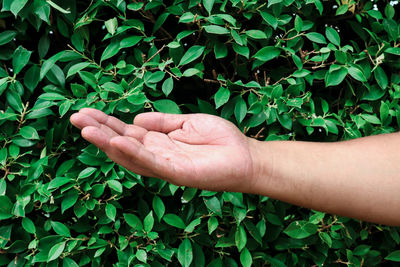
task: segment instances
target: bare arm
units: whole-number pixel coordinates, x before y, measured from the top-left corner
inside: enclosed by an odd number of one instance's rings
[[[126,124],[116,118],[94,109],[83,109],[71,117],[71,122],[82,130],[82,136],[100,148],[114,161],[130,170],[142,175],[160,178],[175,184],[216,191],[230,191],[259,194],[304,207],[363,220],[390,225],[400,225],[400,133],[388,134],[335,143],[325,143],[290,141],[261,142],[245,136],[231,123],[219,117],[203,114],[192,114],[180,115],[157,113],[142,113],[135,118],[134,124]]]
[[[390,225],[400,225],[400,133],[393,133],[356,139],[348,141],[332,143],[296,142],[284,141],[265,142],[253,141],[255,159],[258,178],[253,193],[265,195],[290,203],[313,209],[368,221]]]

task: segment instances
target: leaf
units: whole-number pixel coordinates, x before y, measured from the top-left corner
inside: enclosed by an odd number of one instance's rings
[[[14,51],[13,55],[13,59],[12,62],[14,74],[16,75],[26,66],[29,61],[30,57],[32,53],[33,52],[29,51],[21,46],[20,46]]]
[[[326,40],[324,36],[322,34],[315,32],[309,32],[311,33],[307,33],[306,36],[310,41],[321,44],[326,44]]]
[[[244,267],[248,267],[252,266],[252,262],[253,263],[251,254],[247,248],[244,248],[240,254],[240,261],[243,266]]]
[[[259,11],[261,16],[265,22],[266,22],[275,29],[276,29],[278,25],[278,21],[276,17],[267,12],[261,11]]]
[[[345,14],[348,10],[348,6],[349,5],[345,4],[340,6],[339,7],[336,11],[336,16]]]
[[[346,68],[342,67],[340,67],[340,68],[331,72],[327,72],[325,78],[325,83],[327,87],[331,86],[335,86],[340,84],[344,80],[347,75],[348,71]]]
[[[113,221],[115,221],[116,214],[117,210],[116,212],[116,207],[112,204],[111,203],[107,203],[105,209],[106,216]]]
[[[116,192],[121,194],[123,192],[123,188],[121,183],[119,181],[115,180],[110,180],[108,181],[107,182],[108,186],[113,190]]]
[[[61,242],[56,244],[49,250],[47,262],[53,261],[54,260],[60,257],[65,248],[66,242]]]
[[[227,103],[230,97],[230,90],[224,87],[220,87],[216,94],[215,93],[214,99],[215,105],[217,109],[226,103]]]
[[[114,56],[118,53],[121,48],[120,45],[120,43],[114,40],[104,49],[100,60],[101,62]]]
[[[180,66],[185,65],[190,63],[197,59],[198,58],[203,54],[205,48],[204,46],[200,46],[197,45],[190,47],[181,59],[179,64],[177,65]]]
[[[243,226],[242,225],[238,225],[235,232],[235,243],[237,248],[239,252],[242,251],[245,246],[247,242],[247,236]]]
[[[378,65],[375,69],[374,74],[375,79],[380,87],[384,90],[387,88],[388,84],[388,78],[384,70],[379,66]]]
[[[363,72],[359,69],[355,67],[349,67],[348,70],[349,73],[351,77],[352,77],[357,80],[361,82],[365,82],[367,81],[366,77],[365,77]]]
[[[143,225],[141,221],[136,215],[132,214],[124,213],[123,215],[125,220],[129,226],[133,228],[134,231],[142,231],[143,229]]]
[[[216,217],[212,216],[213,217],[210,217],[207,224],[208,226],[208,231],[209,235],[217,229],[218,225],[219,225],[218,220]]]
[[[270,46],[266,46],[259,50],[253,57],[261,61],[265,62],[277,57],[280,55],[280,49],[276,47]]]
[[[122,39],[120,43],[120,48],[128,48],[133,46],[139,43],[143,38],[142,36],[129,36],[129,37]]]
[[[178,249],[177,257],[180,264],[185,267],[189,267],[191,263],[193,260],[193,252],[191,243],[189,239],[187,238],[185,238],[179,246]]]
[[[293,221],[283,232],[286,234],[290,237],[296,239],[302,239],[308,237],[317,233],[318,229],[318,227],[314,224],[312,224],[306,221]]]
[[[27,218],[29,217],[24,217],[22,220],[22,226],[26,232],[27,232],[31,234],[35,234],[36,232],[36,228],[34,224],[31,219]]]
[[[172,226],[177,228],[184,229],[186,228],[186,226],[182,219],[178,216],[175,214],[166,214],[165,216],[164,214],[163,220],[168,224]]]
[[[59,11],[64,14],[67,14],[72,13],[68,10],[66,10],[61,7],[53,2],[54,1],[48,0],[45,1],[49,4],[55,9]]]
[[[17,16],[19,12],[23,9],[26,4],[27,4],[28,0],[13,0],[10,7],[10,11],[15,15],[13,16]]]
[[[160,112],[174,114],[181,114],[181,112],[177,104],[171,100],[167,99],[161,99],[163,100],[158,100],[153,103],[155,109]]]
[[[340,37],[337,31],[334,29],[330,27],[327,27],[325,32],[326,36],[329,41],[337,46],[340,46]]]
[[[268,38],[266,34],[263,32],[259,30],[247,30],[245,34],[251,38],[256,39],[266,39]]]
[[[104,22],[106,28],[108,32],[112,35],[114,35],[118,26],[118,23],[117,18],[114,17],[114,18],[108,20]]]
[[[156,195],[154,195],[152,203],[153,209],[157,216],[159,221],[161,220],[165,212],[165,206],[161,198]]]
[[[144,219],[143,223],[144,227],[144,231],[148,233],[149,232],[152,230],[154,224],[154,220],[153,213],[151,210]]]
[[[54,231],[58,234],[65,237],[71,237],[71,235],[69,229],[63,224],[59,222],[51,221],[51,225]]]
[[[0,34],[0,46],[8,43],[14,39],[17,34],[17,32],[15,31],[7,30],[9,31],[5,31]]]
[[[385,259],[391,261],[400,262],[400,250],[394,250],[396,251],[392,251],[389,255],[385,257]]]
[[[79,179],[83,179],[88,177],[92,175],[97,169],[93,167],[88,167],[86,168],[79,173],[77,178]]]
[[[234,111],[235,117],[239,123],[241,123],[245,117],[247,113],[247,107],[246,103],[241,96],[237,102],[236,102]]]
[[[171,92],[173,88],[173,79],[174,78],[170,77],[168,78],[163,82],[162,86],[162,90],[165,96],[168,96]]]
[[[207,11],[210,16],[211,14],[211,13],[213,6],[215,2],[215,0],[203,0],[203,5],[206,10]]]
[[[208,33],[214,34],[221,35],[229,34],[230,32],[229,30],[223,27],[216,25],[209,25],[207,26],[203,26],[204,30]]]
[[[75,204],[78,199],[78,193],[74,192],[72,192],[63,198],[61,205],[61,213],[64,213],[64,211],[70,208]]]
[[[39,139],[39,136],[35,128],[34,128],[30,126],[25,126],[20,129],[20,135],[25,138],[27,139],[31,139],[35,140]]]
[[[365,120],[370,123],[375,124],[381,124],[380,120],[379,119],[376,115],[366,114],[361,114],[360,116]]]
[[[295,21],[294,22],[295,26],[295,30],[299,33],[302,31],[303,25],[303,21],[300,16],[296,15]]]
[[[213,212],[217,215],[222,216],[221,204],[219,199],[216,197],[214,196],[210,198],[204,198],[204,202],[206,206],[209,210]]]
[[[75,74],[84,69],[90,65],[92,64],[89,62],[82,62],[71,66],[68,71],[67,76],[67,78]]]

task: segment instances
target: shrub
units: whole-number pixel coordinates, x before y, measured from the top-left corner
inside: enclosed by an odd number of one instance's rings
[[[400,50],[399,5],[397,1],[353,1],[287,0],[251,1],[244,0],[136,1],[115,0],[101,1],[0,0],[0,60],[0,141],[0,265],[17,266],[28,265],[75,266],[79,265],[152,266],[176,265],[189,266],[278,266],[344,264],[353,266],[390,264],[400,260],[398,228],[376,225],[300,208],[262,196],[225,192],[213,192],[175,186],[158,179],[139,176],[113,163],[97,148],[85,142],[67,120],[72,113],[84,107],[94,107],[128,122],[138,113],[150,111],[216,114],[235,123],[246,135],[263,140],[297,140],[334,141],[396,131],[400,122]]]

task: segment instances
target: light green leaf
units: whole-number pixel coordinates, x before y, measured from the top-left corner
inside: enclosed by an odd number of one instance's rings
[[[176,214],[172,214],[173,213],[169,214],[165,214],[163,218],[164,221],[168,224],[172,226],[177,228],[184,229],[186,228],[186,226],[182,219],[178,216]]]
[[[84,69],[90,65],[92,64],[89,62],[82,62],[71,66],[68,71],[67,76],[67,78],[75,74]]]
[[[325,32],[326,36],[329,41],[337,46],[340,46],[340,37],[337,31],[334,29],[330,27],[327,27]]]
[[[178,65],[180,66],[188,64],[192,62],[198,58],[203,54],[205,48],[204,46],[200,46],[196,45],[191,47],[190,47],[181,59],[179,64]]]
[[[245,117],[247,113],[247,106],[245,101],[240,97],[238,101],[236,102],[234,111],[235,117],[239,123],[241,123]]]
[[[324,36],[322,34],[315,32],[309,32],[311,33],[307,33],[306,36],[310,41],[321,44],[326,44],[326,40]]]
[[[106,28],[108,32],[112,35],[114,35],[118,26],[118,22],[117,18],[114,17],[114,18],[108,20],[104,22]]]
[[[32,139],[34,140],[39,139],[39,136],[35,128],[34,128],[30,126],[25,126],[20,129],[20,135],[25,138],[28,139]]]
[[[18,13],[23,9],[26,4],[27,4],[28,0],[13,0],[10,7],[10,11],[15,15],[13,16],[17,16]]]
[[[51,221],[51,225],[54,231],[58,234],[65,237],[71,237],[70,231],[64,224],[59,222]]]
[[[215,93],[214,100],[216,108],[218,108],[224,104],[227,103],[230,97],[230,90],[224,87],[220,87],[216,94]]]
[[[29,217],[24,217],[22,220],[22,226],[26,232],[33,234],[37,233],[36,232],[36,228],[34,224],[31,219],[27,218]]]
[[[253,57],[261,61],[265,62],[277,57],[280,55],[280,49],[276,47],[270,46],[266,46],[259,50]]]
[[[204,7],[207,11],[210,16],[211,14],[211,13],[213,6],[215,2],[215,0],[203,0],[203,5]]]
[[[53,261],[54,260],[60,257],[65,248],[66,242],[61,242],[56,244],[49,250],[47,262]]]
[[[116,208],[113,204],[109,203],[107,203],[105,209],[106,216],[113,221],[115,221],[116,213],[117,212]]]
[[[172,100],[166,99],[161,99],[163,100],[158,100],[153,103],[155,109],[160,112],[174,114],[181,114],[181,112],[178,105],[174,102]]]
[[[349,73],[351,77],[352,77],[357,80],[361,82],[366,82],[367,80],[363,72],[359,69],[355,67],[349,67],[348,70]]]
[[[262,16],[263,20],[266,22],[275,29],[276,29],[278,25],[278,21],[276,17],[267,12],[261,11],[259,11],[261,16]]]
[[[251,254],[247,248],[244,248],[240,254],[240,261],[243,266],[244,267],[248,267],[252,266],[253,261],[252,258]]]
[[[136,215],[132,214],[124,213],[123,215],[125,220],[129,226],[133,228],[134,231],[142,231],[143,229],[143,225],[141,221]]]
[[[29,51],[21,46],[19,46],[14,52],[12,62],[14,74],[16,75],[21,71],[24,66],[26,66],[29,61],[30,57],[32,53],[33,52]]]
[[[379,66],[377,66],[374,71],[374,76],[379,86],[384,90],[387,88],[388,84],[388,78],[384,70]]]
[[[184,267],[189,267],[191,263],[193,260],[193,252],[191,243],[189,239],[187,238],[185,238],[179,246],[178,249],[177,257],[180,264]]]
[[[230,32],[229,30],[223,27],[216,25],[209,25],[207,26],[203,26],[204,30],[208,33],[222,35],[229,34]]]

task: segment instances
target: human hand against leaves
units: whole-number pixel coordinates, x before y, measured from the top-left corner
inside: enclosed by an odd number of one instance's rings
[[[85,108],[74,114],[69,118],[74,125],[82,130],[82,136],[105,152],[109,158],[131,171],[145,176],[161,178],[174,184],[216,191],[232,191],[249,192],[255,181],[253,156],[251,152],[252,140],[243,134],[230,122],[219,117],[205,114],[188,114],[182,115],[159,113],[143,113],[136,116],[133,124],[127,124],[96,109]]]

